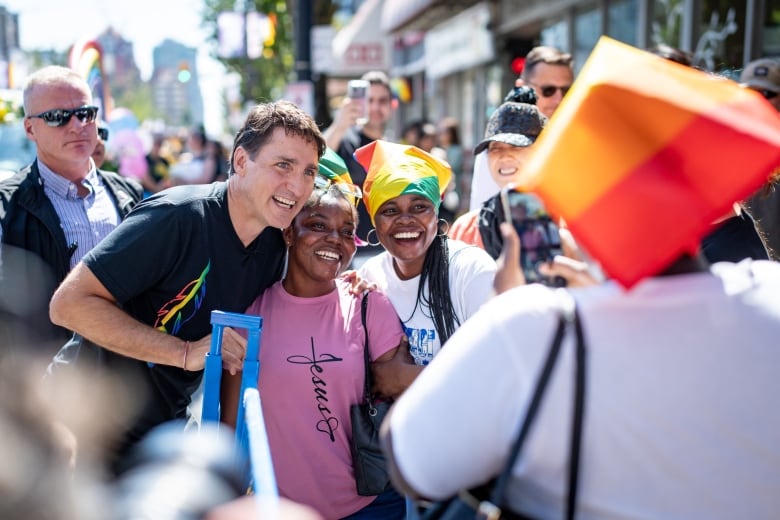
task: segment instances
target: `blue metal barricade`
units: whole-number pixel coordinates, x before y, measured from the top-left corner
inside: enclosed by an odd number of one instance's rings
[[[250,462],[250,480],[258,499],[262,499],[259,503],[266,512],[272,513],[278,502],[278,494],[267,436],[257,384],[260,366],[259,357],[262,326],[262,317],[218,311],[212,311],[211,317],[212,329],[212,340],[210,350],[205,359],[202,422],[219,422],[220,417],[219,403],[222,368],[222,360],[221,349],[224,327],[243,329],[247,330],[247,346],[241,381],[240,400],[236,424],[236,438],[240,457]]]
[[[259,391],[255,388],[247,388],[243,395],[243,408],[245,408],[246,425],[241,434],[246,435],[251,469],[251,478],[254,485],[254,493],[258,498],[261,509],[265,514],[262,518],[272,518],[277,515],[267,516],[267,514],[276,512],[275,508],[278,506],[278,493],[267,434],[263,417]]]

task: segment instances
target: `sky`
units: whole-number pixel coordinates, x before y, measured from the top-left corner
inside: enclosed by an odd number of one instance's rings
[[[152,71],[153,48],[167,38],[198,49],[198,68],[201,88],[204,100],[204,123],[209,133],[218,133],[222,131],[220,112],[222,82],[225,74],[222,65],[209,57],[208,31],[200,26],[203,0],[0,0],[0,5],[4,5],[8,11],[19,15],[20,44],[23,50],[46,49],[67,50],[74,42],[85,37],[92,39],[111,26],[127,40],[132,41],[136,61],[143,79],[149,79]]]

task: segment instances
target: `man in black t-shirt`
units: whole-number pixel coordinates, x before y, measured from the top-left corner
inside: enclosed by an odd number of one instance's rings
[[[367,172],[354,158],[355,150],[378,139],[386,139],[385,131],[394,109],[394,101],[389,80],[382,71],[372,71],[363,75],[361,79],[369,83],[366,100],[346,98],[333,123],[324,133],[328,146],[338,153],[346,163],[353,183],[362,188]],[[370,218],[362,201],[358,207],[359,218],[357,232],[359,238],[367,241],[367,234],[372,228]],[[375,254],[381,250],[381,246],[358,249],[358,255]],[[366,123],[357,125],[357,118],[366,117]]]
[[[313,119],[291,103],[281,102],[256,105],[235,138],[231,159],[231,175],[226,182],[172,188],[143,201],[119,228],[80,262],[56,292],[51,303],[51,319],[100,345],[100,363],[119,369],[144,385],[127,389],[134,395],[147,395],[141,404],[141,414],[126,434],[112,464],[115,473],[124,469],[126,450],[157,424],[185,416],[192,391],[198,386],[211,340],[210,311],[244,312],[258,294],[281,277],[285,247],[280,229],[287,227],[311,194],[325,142]],[[235,331],[225,328],[222,345],[223,367],[233,373],[241,370],[247,342]]]

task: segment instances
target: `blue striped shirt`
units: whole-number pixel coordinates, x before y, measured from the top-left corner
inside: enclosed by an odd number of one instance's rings
[[[55,173],[38,159],[37,160],[40,174],[46,196],[50,199],[59,218],[70,254],[70,269],[74,267],[80,259],[112,231],[120,223],[121,218],[111,195],[99,176],[92,160],[90,158],[90,171],[81,183],[89,192],[83,199],[77,195],[78,189],[76,184]]]

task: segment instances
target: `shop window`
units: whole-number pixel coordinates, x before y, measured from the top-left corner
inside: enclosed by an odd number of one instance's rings
[[[613,38],[633,46],[637,46],[637,23],[638,11],[637,0],[618,0],[609,2],[608,9],[608,22],[607,27],[608,35]]]
[[[658,44],[662,43],[675,48],[683,48],[681,39],[683,19],[684,4],[682,0],[655,0],[653,3],[652,44]]]
[[[762,38],[760,44],[760,56],[780,56],[780,0],[766,0],[763,19]]]
[[[747,0],[702,0],[702,16],[693,51],[695,64],[706,70],[718,72],[733,76],[735,71],[742,68],[745,38],[745,18],[747,5]]]
[[[594,8],[591,10],[579,12],[575,15],[574,23],[575,43],[573,55],[575,62],[575,67],[579,70],[587,59],[601,35],[602,20],[601,13],[598,9]]]
[[[695,65],[705,70],[721,73],[731,76],[742,67],[745,37],[745,20],[748,0],[701,0],[701,16],[695,25],[696,29],[691,50]],[[685,2],[681,0],[654,0],[654,17],[652,27],[652,40],[653,44],[664,43],[676,48],[684,48],[681,37],[685,20],[691,18],[684,15]],[[777,0],[770,0],[770,3],[777,3]]]
[[[541,32],[540,39],[542,45],[554,47],[565,51],[570,48],[568,36],[567,24],[565,20],[560,20],[556,21],[552,21],[547,23]]]

